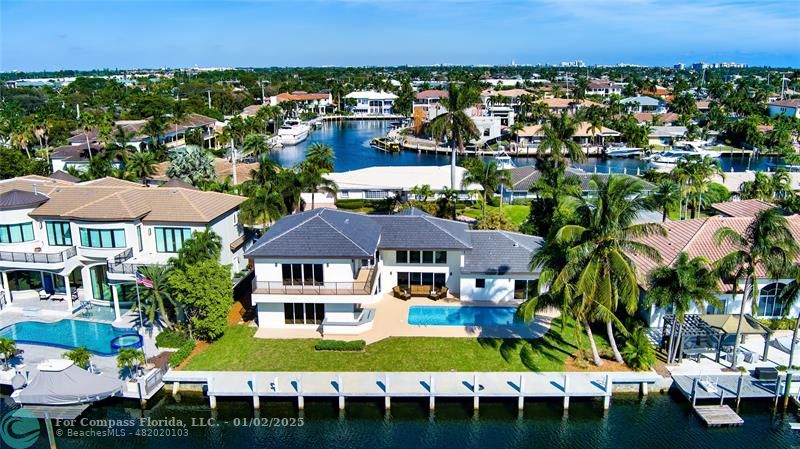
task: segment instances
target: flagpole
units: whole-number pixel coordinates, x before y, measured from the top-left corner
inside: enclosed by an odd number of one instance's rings
[[[139,283],[138,276],[134,276],[136,277],[135,285],[137,300],[137,306],[139,317],[139,331],[143,330],[143,321],[141,305],[139,289]],[[147,356],[146,353],[146,344],[143,344],[142,349],[146,359]],[[141,336],[144,338],[144,335]]]

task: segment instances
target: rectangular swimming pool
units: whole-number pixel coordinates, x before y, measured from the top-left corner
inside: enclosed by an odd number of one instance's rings
[[[23,343],[57,347],[67,349],[71,349],[84,346],[93,353],[106,356],[116,355],[118,350],[112,348],[111,344],[112,340],[125,334],[135,333],[135,330],[115,330],[111,324],[105,323],[80,320],[65,319],[56,322],[48,323],[32,321],[19,322],[0,329],[0,337],[8,337],[19,343]]]
[[[410,306],[408,316],[408,323],[412,325],[470,326],[483,327],[498,327],[515,325],[514,318],[516,307],[487,307],[465,306]]]

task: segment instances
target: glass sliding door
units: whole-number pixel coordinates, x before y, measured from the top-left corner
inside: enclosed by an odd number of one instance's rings
[[[93,299],[107,301],[111,301],[113,297],[112,295],[111,286],[109,286],[106,274],[106,265],[98,265],[90,268],[90,275],[92,287]]]

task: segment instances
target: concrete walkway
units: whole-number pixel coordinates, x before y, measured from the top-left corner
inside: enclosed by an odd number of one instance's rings
[[[550,328],[551,320],[558,316],[557,311],[541,314],[531,323],[512,327],[444,326],[421,326],[408,324],[408,309],[412,306],[482,306],[476,303],[463,303],[459,299],[451,297],[436,302],[426,298],[414,298],[404,301],[389,295],[385,295],[375,306],[376,312],[372,329],[363,333],[354,335],[332,335],[323,337],[317,329],[291,329],[259,328],[255,334],[255,338],[277,339],[321,338],[343,340],[363,339],[369,344],[391,337],[449,337],[474,338],[478,337],[493,338],[515,338],[534,339],[543,337]],[[508,306],[507,304],[482,305],[486,307]]]

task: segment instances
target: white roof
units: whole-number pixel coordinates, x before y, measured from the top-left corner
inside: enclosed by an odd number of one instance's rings
[[[677,137],[684,136],[687,132],[687,127],[683,126],[652,126],[648,137]]]
[[[389,92],[380,92],[369,90],[371,91],[360,91],[352,92],[346,95],[345,94],[345,98],[365,98],[371,100],[393,100],[398,98],[397,96]]]
[[[418,185],[429,185],[435,192],[445,187],[450,187],[450,165],[442,166],[384,166],[370,167],[351,171],[327,174],[325,177],[335,182],[340,190],[402,190],[407,191]],[[459,187],[466,171],[463,167],[456,167],[456,182]],[[481,190],[478,184],[469,185],[467,190]]]
[[[625,104],[633,103],[637,103],[643,106],[657,106],[667,104],[663,100],[659,100],[648,96],[637,96],[635,97],[629,97],[621,100],[620,103]]]

